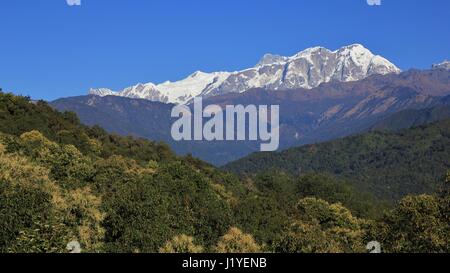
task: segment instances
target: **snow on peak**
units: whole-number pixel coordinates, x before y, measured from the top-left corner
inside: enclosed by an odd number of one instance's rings
[[[288,59],[288,57],[282,56],[281,55],[265,54],[261,60],[260,60],[256,66],[256,67],[260,67],[277,63],[282,63],[287,61]]]
[[[400,69],[382,57],[375,55],[363,46],[359,44],[354,44],[334,51],[321,47],[313,47],[302,51],[290,57],[266,54],[257,66],[253,68],[234,73],[216,89],[211,91],[208,96],[220,95],[226,93],[241,93],[253,88],[263,88],[271,90],[283,90],[304,88],[309,89],[319,86],[321,83],[333,81],[355,81],[363,79],[374,74],[400,73]]]
[[[157,85],[156,88],[163,94],[167,97],[169,102],[173,103],[182,104],[187,102],[198,96],[204,92],[209,88],[214,88],[221,84],[230,74],[229,72],[222,72],[206,73],[199,71],[197,71],[186,78],[182,80],[174,82],[167,82]]]
[[[89,94],[92,95],[103,96],[107,96],[116,95],[116,92],[113,91],[107,88],[100,88],[96,89],[92,88],[89,90]]]
[[[331,51],[323,47],[317,46],[316,47],[312,47],[304,50],[290,57],[289,59],[292,60],[300,58],[309,58],[310,56],[315,54],[319,54],[323,51],[327,52],[327,53]]]
[[[367,50],[363,45],[358,43],[355,43],[350,45],[344,46],[340,49],[336,50],[339,51],[344,49],[355,50]]]
[[[437,64],[433,64],[432,68],[435,69],[443,69],[450,70],[450,61],[446,60],[442,62]]]
[[[188,77],[192,78],[201,77],[208,75],[206,74],[209,74],[201,71],[197,71],[193,73]]]
[[[255,67],[236,72],[220,72],[206,73],[198,70],[186,78],[175,82],[167,81],[157,85],[150,83],[136,85],[117,92],[104,88],[90,90],[90,94],[102,96],[113,95],[135,98],[140,98],[169,103],[183,104],[188,103],[197,96],[214,96],[229,93],[241,93],[253,88],[264,88],[272,90],[282,90],[303,88],[308,89],[316,87],[322,83],[332,81],[354,81],[363,79],[374,74],[382,74],[397,73],[401,72],[396,66],[381,56],[375,55],[361,44],[352,44],[333,51],[323,47],[314,47],[306,49],[290,57],[271,54],[265,54]]]
[[[219,86],[230,74],[229,72],[220,72],[208,73],[197,71],[186,78],[182,80],[173,82],[169,81],[159,84],[148,83],[144,84],[140,83],[116,92],[106,88],[92,89],[88,93],[92,95],[105,96],[113,95],[134,98],[147,99],[153,101],[158,101],[168,103],[184,104],[203,93],[204,91],[205,94],[208,89],[213,89]]]

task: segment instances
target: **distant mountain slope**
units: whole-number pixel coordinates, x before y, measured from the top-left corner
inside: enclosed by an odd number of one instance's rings
[[[75,112],[83,123],[90,126],[99,125],[104,128],[109,132],[126,136],[129,135],[145,138],[155,141],[163,141],[171,146],[174,151],[181,155],[191,154],[202,159],[219,165],[247,155],[257,147],[257,143],[253,142],[218,142],[196,141],[174,141],[171,135],[171,126],[176,119],[171,117],[171,110],[174,105],[140,99],[132,99],[114,96],[108,96],[102,97],[89,95],[91,96],[86,96],[74,97],[55,100],[50,104],[55,108],[61,111],[70,111]]]
[[[450,95],[450,72],[445,70],[436,70],[422,71],[412,70],[400,74],[374,75],[360,81],[350,82],[335,82],[325,83],[313,89],[301,89],[276,92],[262,89],[253,89],[243,93],[232,93],[220,96],[212,97],[204,101],[204,106],[209,104],[228,105],[280,105],[280,148],[283,149],[295,146],[326,141],[369,130],[376,124],[393,114],[406,109],[421,109],[433,107],[441,104],[442,96]],[[123,135],[133,135],[167,142],[179,154],[189,153],[213,164],[222,165],[259,150],[259,141],[225,142],[186,141],[182,142],[174,142],[170,134],[170,128],[175,119],[170,119],[170,110],[173,105],[139,99],[132,99],[115,96],[85,96],[72,98],[60,99],[51,104],[59,110],[70,110],[76,112],[83,123],[90,125],[98,124],[110,131]]]
[[[383,75],[391,73],[397,73],[401,72],[396,66],[381,56],[375,55],[363,46],[359,44],[354,44],[332,51],[322,47],[316,47],[307,49],[289,57],[266,54],[255,67],[236,72],[220,72],[206,73],[198,71],[179,81],[173,82],[168,81],[160,84],[148,83],[135,85],[116,92],[106,88],[92,89],[88,93],[92,95],[105,96],[111,95],[132,98],[138,98],[169,103],[186,104],[194,98],[199,96],[206,97],[216,96],[231,93],[241,93],[254,88],[262,88],[270,90],[283,90],[303,88],[308,89],[314,88],[325,82],[336,81],[346,82],[360,80],[372,75],[378,74]]]
[[[446,103],[446,102],[450,97],[449,97],[442,100],[442,105],[435,106],[435,107],[416,110],[417,109],[411,109],[398,112],[381,121],[374,125],[371,129],[374,130],[386,130],[393,131],[413,127],[415,127],[426,124],[439,121],[450,118],[450,104]]]
[[[256,153],[227,165],[223,169],[241,174],[252,174],[272,169],[285,171],[291,174],[307,173],[311,171],[328,173],[349,180],[360,189],[368,191],[383,199],[396,200],[409,193],[426,193],[435,190],[440,181],[450,167],[450,119],[432,124],[404,130],[397,133],[373,132],[320,144],[309,145],[276,153]]]
[[[121,97],[111,96],[102,97],[96,96],[80,96],[75,97],[60,99],[53,101],[51,105],[61,111],[70,111],[75,112],[83,123],[89,126],[100,125],[109,132],[113,132],[122,135],[132,135],[147,138],[156,141],[168,140],[170,136],[171,116],[171,110],[174,105],[139,99],[130,99]]]

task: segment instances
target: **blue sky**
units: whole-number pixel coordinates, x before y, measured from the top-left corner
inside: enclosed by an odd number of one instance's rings
[[[428,68],[432,64],[450,57],[450,0],[382,0],[382,6],[369,6],[365,0],[146,0],[82,0],[82,6],[68,6],[65,0],[0,0],[0,86],[5,90],[41,99],[51,100],[56,98],[85,94],[90,87],[104,87],[120,89],[139,82],[161,82],[167,80],[178,80],[197,70],[209,72],[222,70],[233,71],[254,66],[264,53],[291,55],[305,48],[320,45],[332,49],[354,43],[361,43],[377,54],[383,55],[401,68]]]

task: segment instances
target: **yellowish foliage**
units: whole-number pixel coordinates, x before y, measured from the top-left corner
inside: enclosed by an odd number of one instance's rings
[[[40,189],[50,195],[56,221],[67,224],[68,227],[76,227],[73,234],[74,239],[79,240],[87,251],[95,251],[100,249],[104,233],[101,223],[104,218],[104,213],[100,211],[101,202],[100,198],[92,194],[88,187],[71,190],[62,189],[56,182],[49,178],[50,170],[44,167],[22,155],[12,154],[5,153],[4,145],[0,143],[0,181],[4,181],[10,185],[7,189],[13,191],[15,187]],[[52,151],[59,148],[59,145],[49,141],[38,132],[33,130],[33,132],[22,134],[21,139],[30,145],[33,145],[33,151],[38,151],[39,155],[48,158],[55,155]],[[83,155],[79,152],[77,148],[71,145],[65,145],[62,150],[70,157],[83,159]]]
[[[282,247],[288,252],[365,252],[364,238],[367,230],[363,227],[369,223],[354,217],[350,211],[339,203],[331,204],[323,200],[309,197],[300,200],[297,206],[299,220],[294,225],[281,243]]]
[[[29,143],[34,143],[39,145],[50,146],[54,145],[54,143],[50,141],[41,133],[38,131],[34,130],[29,132],[23,133],[20,137],[22,141]]]
[[[327,232],[323,230],[318,223],[307,223],[299,221],[295,221],[291,226],[288,232],[284,234],[282,240],[277,245],[277,252],[298,253],[339,253],[344,252],[338,242],[328,236]]]
[[[89,139],[89,141],[88,143],[90,147],[90,150],[94,152],[94,154],[99,155],[101,153],[102,149],[102,145],[100,141],[96,139]]]
[[[104,236],[105,232],[101,224],[102,220],[104,219],[105,215],[100,209],[102,199],[92,194],[89,187],[84,188],[78,189],[68,192],[66,198],[69,210],[72,211],[76,210],[77,214],[81,215],[81,219],[71,219],[75,222],[79,222],[78,227],[79,240],[83,243],[85,247],[89,250],[95,251],[101,247],[101,242]],[[69,215],[73,218],[75,215]]]
[[[241,230],[235,227],[231,227],[228,232],[224,236],[220,238],[214,250],[219,253],[257,253],[261,252],[261,248],[255,241],[252,235],[243,233]]]
[[[210,183],[211,186],[214,191],[218,197],[224,200],[229,204],[233,206],[237,204],[238,202],[237,198],[235,198],[231,192],[227,191],[225,187],[223,185],[215,183]]]
[[[155,174],[157,170],[158,170],[159,166],[158,162],[154,161],[155,160],[150,160],[147,165],[147,169],[148,169],[154,172]]]
[[[0,144],[0,155],[4,154],[6,150],[6,148],[1,142]]]
[[[58,150],[59,146],[55,143],[49,140],[42,134],[38,131],[29,131],[31,132],[23,133],[20,138],[26,146],[32,148],[33,152],[33,158],[35,158],[45,162],[49,162],[54,160]]]
[[[160,253],[199,253],[203,252],[203,247],[195,244],[194,242],[194,238],[186,235],[178,235],[173,238],[169,241],[162,247],[159,250]]]
[[[6,154],[2,153],[0,156],[0,179],[8,182],[12,185],[16,185],[25,187],[36,188],[42,186],[47,182],[49,182],[48,173],[49,175],[49,170],[43,167],[37,165],[31,162],[26,158],[22,156]]]

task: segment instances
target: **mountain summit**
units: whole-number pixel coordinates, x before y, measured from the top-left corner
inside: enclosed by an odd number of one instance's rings
[[[432,69],[441,69],[450,70],[450,61],[446,60],[438,64],[434,64],[432,67]]]
[[[263,57],[255,67],[235,72],[220,72],[206,73],[198,71],[184,79],[176,82],[167,82],[157,85],[150,83],[136,85],[117,92],[104,88],[90,90],[89,94],[101,96],[113,95],[134,98],[139,98],[168,103],[184,104],[189,102],[197,96],[209,97],[231,93],[242,93],[254,88],[264,88],[270,90],[287,90],[300,88],[311,89],[316,87],[323,83],[334,81],[346,82],[360,80],[374,74],[400,73],[400,69],[384,58],[373,53],[360,44],[353,44],[334,51],[321,47],[313,47],[300,52],[290,57],[268,54]]]

